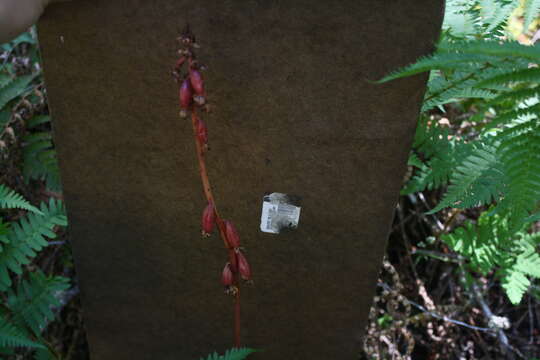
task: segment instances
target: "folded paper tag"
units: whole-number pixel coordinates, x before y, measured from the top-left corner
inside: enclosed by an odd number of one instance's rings
[[[282,229],[295,229],[298,225],[301,207],[299,205],[300,197],[279,193],[272,193],[264,196],[262,209],[260,229],[263,232],[279,234]]]

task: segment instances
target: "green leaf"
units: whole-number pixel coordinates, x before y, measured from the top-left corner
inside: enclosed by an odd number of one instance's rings
[[[24,209],[32,212],[38,214],[43,214],[39,209],[32,205],[20,195],[15,192],[4,185],[0,184],[0,209],[10,209],[15,208]]]
[[[540,0],[525,0],[523,5],[524,11],[524,23],[523,32],[527,31],[530,25],[535,18],[538,18],[540,11]]]
[[[0,94],[0,110],[3,110],[4,106],[10,101],[14,99],[19,96],[23,95],[27,90],[28,86],[35,77],[37,75],[33,74],[31,75],[27,75],[18,77],[8,84],[1,89]]]
[[[29,339],[25,331],[12,323],[7,319],[0,316],[0,347],[5,348],[23,347],[40,348],[44,348],[44,346]]]
[[[251,354],[260,350],[253,349],[249,348],[234,348],[229,350],[225,352],[225,354],[221,356],[214,352],[214,353],[209,355],[206,359],[207,360],[242,360],[246,358]],[[204,358],[201,358],[201,360],[204,360]]]
[[[56,235],[53,230],[55,226],[67,226],[67,221],[63,205],[61,201],[51,198],[48,204],[43,202],[40,207],[41,214],[29,213],[17,222],[12,222],[6,237],[8,241],[3,245],[3,249],[0,253],[0,290],[6,289],[11,286],[11,281],[8,275],[8,269],[17,274],[22,274],[22,267],[30,262],[42,248],[48,244],[45,238],[55,239]]]
[[[59,306],[60,304],[54,295],[58,292],[64,291],[69,288],[69,279],[60,276],[52,277],[47,277],[39,270],[28,274],[28,280],[22,280],[18,287],[16,292],[10,289],[8,293],[7,305],[13,314],[12,321],[21,326],[25,325],[29,327],[36,336],[40,336],[45,324],[54,319],[54,315],[51,310],[51,306]]]

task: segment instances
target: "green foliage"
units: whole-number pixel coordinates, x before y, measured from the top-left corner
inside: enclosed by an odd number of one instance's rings
[[[510,225],[517,230],[536,210],[540,196],[540,133],[539,122],[540,104],[538,99],[540,71],[537,63],[530,63],[531,59],[540,59],[540,47],[530,47],[510,42],[499,42],[484,40],[468,41],[462,40],[443,47],[433,56],[420,60],[421,65],[413,64],[387,77],[383,81],[426,70],[424,64],[428,61],[434,71],[426,97],[425,110],[461,99],[475,99],[475,105],[479,107],[477,133],[472,136],[460,136],[450,133],[434,121],[420,121],[414,148],[426,160],[412,180],[404,189],[405,193],[440,187],[451,181],[443,201],[431,211],[438,211],[446,207],[468,208],[498,202],[496,212],[511,214]],[[453,69],[446,66],[462,54],[466,60],[471,55],[490,55],[483,61],[462,65],[458,61]],[[427,148],[425,138],[431,143]],[[508,54],[515,54],[511,59]]]
[[[66,226],[67,222],[63,205],[59,200],[55,200],[51,198],[48,204],[42,203],[39,209],[44,215],[30,213],[23,217],[17,222],[13,222],[9,228],[5,237],[6,242],[2,245],[2,250],[0,253],[0,290],[6,290],[12,284],[8,269],[17,275],[21,275],[23,271],[23,266],[28,264],[37,254],[40,250],[48,244],[44,237],[52,239],[56,238],[56,233],[52,230],[56,226]]]
[[[469,221],[449,234],[444,235],[440,238],[453,250],[462,255],[469,260],[467,265],[470,271],[479,272],[485,275],[492,271],[496,271],[496,275],[499,279],[509,298],[512,303],[518,304],[531,284],[529,277],[540,278],[540,255],[537,248],[540,243],[540,233],[529,234],[523,231],[512,232],[508,225],[508,220],[487,211],[481,214],[476,225]]]
[[[216,353],[211,354],[205,359],[208,360],[241,360],[245,359],[249,355],[257,351],[259,351],[258,350],[247,348],[234,348],[229,350],[223,355],[219,355]],[[201,358],[201,360],[206,360],[203,358]]]
[[[5,186],[0,183],[0,209],[6,209],[15,208],[24,209],[38,214],[42,214],[39,209],[32,205],[21,196],[14,191]]]
[[[480,0],[476,1],[448,0],[443,32],[434,54],[427,56],[386,76],[380,83],[429,71],[430,75],[421,115],[409,163],[415,169],[414,174],[402,190],[403,194],[441,188],[445,190],[442,200],[428,213],[435,213],[449,207],[461,209],[490,207],[489,216],[486,211],[477,224],[468,223],[443,238],[456,251],[469,260],[469,271],[484,273],[495,271],[511,301],[517,304],[530,285],[530,277],[538,278],[540,269],[536,235],[527,235],[525,230],[531,222],[540,219],[540,68],[540,46],[527,46],[511,40],[505,33],[505,26],[510,16],[520,5],[520,1],[500,0]],[[523,5],[525,27],[538,16],[540,1],[526,0]],[[438,121],[449,107],[466,114],[459,119]]]
[[[4,185],[0,185],[0,209],[18,208],[30,211],[16,221],[5,223],[0,218],[0,291],[7,300],[5,305],[0,308],[0,354],[7,354],[17,347],[36,348],[35,357],[39,359],[54,359],[54,357],[44,345],[41,334],[46,324],[54,318],[51,307],[60,305],[54,295],[69,288],[69,279],[62,277],[47,277],[39,270],[28,272],[25,268],[43,247],[48,245],[46,238],[52,239],[56,237],[55,227],[67,225],[65,212],[62,202],[51,198],[48,203],[41,203],[39,209],[33,206],[21,196]]]
[[[47,188],[53,191],[61,191],[61,185],[57,160],[51,134],[50,117],[46,115],[36,115],[30,119],[26,121],[26,132],[22,139],[23,171],[24,178],[27,183],[32,179],[45,181]],[[14,105],[25,99],[31,103],[34,98],[30,95],[33,89],[43,81],[41,73],[30,74],[16,77],[8,65],[0,66],[0,135],[12,120],[12,116],[9,105]],[[9,52],[19,43],[34,41],[27,32],[13,41],[8,47]]]
[[[23,173],[26,181],[33,179],[44,180],[48,188],[54,191],[61,191],[61,186],[58,163],[55,150],[53,146],[51,132],[47,130],[45,131],[33,131],[39,127],[50,122],[50,116],[40,115],[34,117],[27,122],[27,129],[31,130],[32,132],[23,138],[24,145],[23,150]]]
[[[10,355],[16,356],[21,353],[20,347],[25,354],[32,354],[35,359],[46,360],[56,359],[57,355],[47,344],[42,334],[48,323],[54,319],[53,308],[60,305],[57,296],[69,287],[69,279],[57,276],[45,276],[35,262],[40,251],[49,245],[49,240],[57,237],[57,230],[68,225],[62,202],[53,198],[36,206],[5,185],[0,184],[0,296],[5,303],[0,306],[0,358]],[[22,155],[22,173],[27,184],[30,180],[44,181],[48,189],[55,191],[61,191],[56,156],[50,133],[51,126],[49,116],[41,113],[41,99],[35,90],[42,84],[42,74],[38,72],[22,75],[10,61],[3,61],[4,65],[0,65],[0,136],[7,133],[7,128],[15,129],[15,142],[13,148]],[[36,44],[35,37],[26,32],[10,43],[0,45],[0,51],[4,57],[20,50],[19,44],[25,43]],[[37,61],[37,46],[32,46],[29,51],[30,64]],[[29,118],[22,115],[21,108],[27,109],[26,114],[35,114]]]
[[[47,277],[39,270],[29,274],[28,279],[23,279],[18,285],[16,291],[12,289],[8,290],[7,295],[8,295],[7,304],[12,313],[11,319],[16,325],[29,327],[35,336],[39,337],[46,323],[54,319],[54,315],[51,310],[51,306],[60,306],[59,302],[55,297],[55,293],[63,291],[69,288],[69,280],[63,277]]]
[[[44,346],[40,344],[29,339],[25,331],[20,329],[10,322],[3,318],[0,324],[0,354],[7,352],[1,348],[27,347],[38,348],[43,348]]]
[[[529,27],[533,20],[538,17],[538,15],[540,12],[540,0],[525,0],[524,3],[524,31],[526,31]]]
[[[25,75],[8,80],[4,86],[0,88],[0,111],[12,100],[22,95],[28,91],[30,84],[34,78],[34,75]]]

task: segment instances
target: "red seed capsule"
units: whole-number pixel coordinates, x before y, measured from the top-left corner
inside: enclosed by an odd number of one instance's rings
[[[231,269],[230,263],[226,263],[222,273],[222,284],[227,287],[232,285],[234,281],[234,278],[233,273]]]
[[[197,124],[196,133],[197,131],[197,138],[199,142],[203,147],[207,145],[208,141],[208,131],[205,123],[202,119],[198,119]]]
[[[238,269],[241,277],[242,279],[247,281],[251,279],[251,269],[249,264],[246,258],[240,250],[236,250],[236,257],[238,265]]]
[[[238,233],[235,227],[230,221],[226,220],[224,221],[225,225],[225,230],[227,242],[230,248],[239,248],[240,246],[240,242]]]
[[[209,236],[213,231],[215,224],[215,208],[212,202],[209,202],[205,209],[204,209],[202,217],[202,232],[203,236]]]
[[[204,82],[202,76],[198,70],[194,69],[190,69],[189,77],[190,77],[191,84],[195,94],[200,96],[204,95]]]
[[[179,95],[180,106],[182,110],[186,110],[191,106],[192,100],[192,88],[189,79],[185,79],[182,83],[180,88]]]

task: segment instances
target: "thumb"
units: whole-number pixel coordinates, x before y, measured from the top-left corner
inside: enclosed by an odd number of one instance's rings
[[[23,32],[36,22],[39,17],[42,13],[46,5],[46,0],[2,0],[0,3],[0,44],[11,40],[19,34]]]
[[[39,18],[48,4],[54,2],[65,1],[67,0],[0,0],[0,43],[8,42],[37,22]]]

